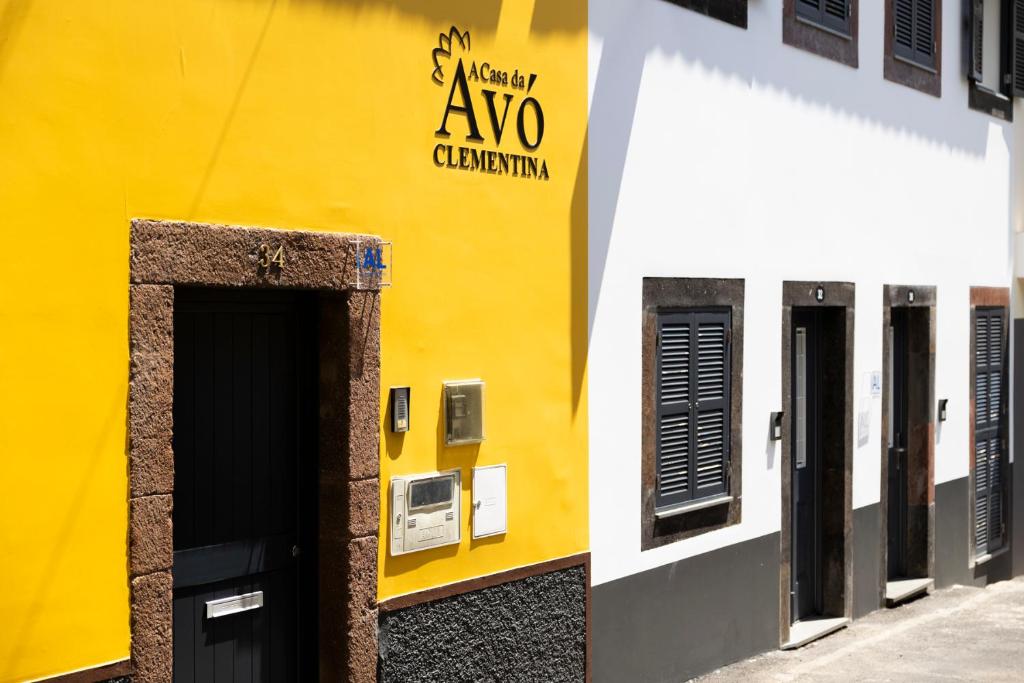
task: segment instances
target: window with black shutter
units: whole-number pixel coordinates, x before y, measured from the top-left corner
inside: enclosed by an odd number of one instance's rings
[[[787,45],[857,68],[859,60],[858,47],[858,18],[859,0],[790,0],[783,3],[783,42]]]
[[[690,0],[666,0],[673,4],[708,16],[744,29],[747,27],[747,0]]]
[[[963,35],[965,75],[968,81],[968,106],[972,109],[983,112],[1007,121],[1012,120],[1012,97],[1017,91],[1017,78],[1019,70],[1014,67],[1017,48],[1015,28],[1020,11],[1024,4],[1023,0],[965,0],[964,31]]]
[[[941,97],[942,0],[886,0],[885,19],[885,31],[883,71],[886,79],[921,91],[937,97]]]
[[[729,491],[731,335],[730,311],[698,311],[658,313],[655,373],[655,446],[656,470],[655,509],[659,512],[685,506],[694,502],[726,495]]]
[[[741,279],[644,277],[642,290],[641,433],[640,503],[641,507],[641,550],[647,550],[742,522],[742,395],[745,282]]]
[[[844,36],[850,36],[851,30],[852,0],[795,0],[795,6],[796,16],[801,20],[840,34]]]
[[[976,553],[980,556],[1002,547],[1005,527],[1004,510],[1004,480],[1007,432],[1006,427],[1006,311],[1003,307],[993,308],[977,307],[974,328],[974,366],[975,373],[974,400],[974,450],[975,460],[974,477],[975,487],[974,528]]]
[[[897,57],[927,68],[933,68],[935,64],[936,43],[935,38],[935,0],[892,0],[894,21],[894,52]]]

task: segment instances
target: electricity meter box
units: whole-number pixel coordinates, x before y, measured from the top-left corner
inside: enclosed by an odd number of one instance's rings
[[[484,382],[478,379],[444,383],[445,445],[455,445],[479,443],[484,440]]]
[[[460,521],[461,479],[459,469],[445,472],[391,478],[391,555],[394,556],[460,542]]]

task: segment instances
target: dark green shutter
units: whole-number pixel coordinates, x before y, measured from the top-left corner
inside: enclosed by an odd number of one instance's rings
[[[1012,0],[1011,18],[1012,22],[1011,45],[1012,63],[1010,68],[1012,83],[1012,95],[1016,97],[1024,97],[1024,0]]]
[[[817,25],[845,35],[851,35],[851,0],[796,0],[796,16]]]
[[[662,509],[697,499],[723,494],[728,491],[731,334],[729,312],[660,313],[657,325],[656,390],[656,508]]]
[[[971,0],[969,22],[970,35],[969,42],[968,77],[973,80],[980,83],[983,77],[984,0]]]
[[[935,7],[934,0],[893,0],[894,54],[899,57],[925,67],[935,68]]]
[[[1002,546],[1004,523],[1003,498],[1004,494],[1005,430],[1005,310],[1001,308],[977,308],[974,333],[975,349],[975,502],[974,528],[976,552],[981,555]]]

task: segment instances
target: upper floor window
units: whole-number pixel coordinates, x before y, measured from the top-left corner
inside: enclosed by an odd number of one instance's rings
[[[856,68],[858,65],[858,18],[859,0],[783,0],[783,43]]]
[[[898,58],[929,69],[935,66],[937,49],[936,28],[937,22],[935,0],[892,0],[894,54]]]
[[[747,29],[747,0],[666,0],[674,4],[698,12],[712,18],[720,20],[741,28]]]
[[[965,63],[969,88],[968,103],[970,108],[988,113],[1004,120],[1012,120],[1012,95],[1020,95],[1024,87],[1024,59],[1018,64],[1019,55],[1024,47],[1024,33],[1024,21],[1018,23],[1016,16],[1024,20],[1024,3],[1020,0],[968,0],[966,21],[962,38],[968,48]]]
[[[801,20],[827,30],[835,32],[843,36],[851,36],[851,25],[853,0],[795,0],[795,8],[796,16]]]
[[[885,32],[884,77],[889,80],[938,97],[941,93],[941,30],[942,0],[886,0]]]

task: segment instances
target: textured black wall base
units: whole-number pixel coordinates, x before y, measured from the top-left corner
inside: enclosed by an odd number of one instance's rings
[[[522,579],[390,612],[381,612],[379,638],[379,680],[383,683],[402,683],[448,681],[470,681],[575,682],[584,680],[586,659],[586,572],[583,565]]]
[[[779,647],[779,533],[775,533],[603,584],[592,588],[592,636],[593,680],[597,682],[682,681],[729,663]]]
[[[880,582],[880,554],[879,541],[881,529],[880,524],[880,505],[876,503],[853,510],[854,577],[853,582],[853,617],[859,618],[881,607]]]

